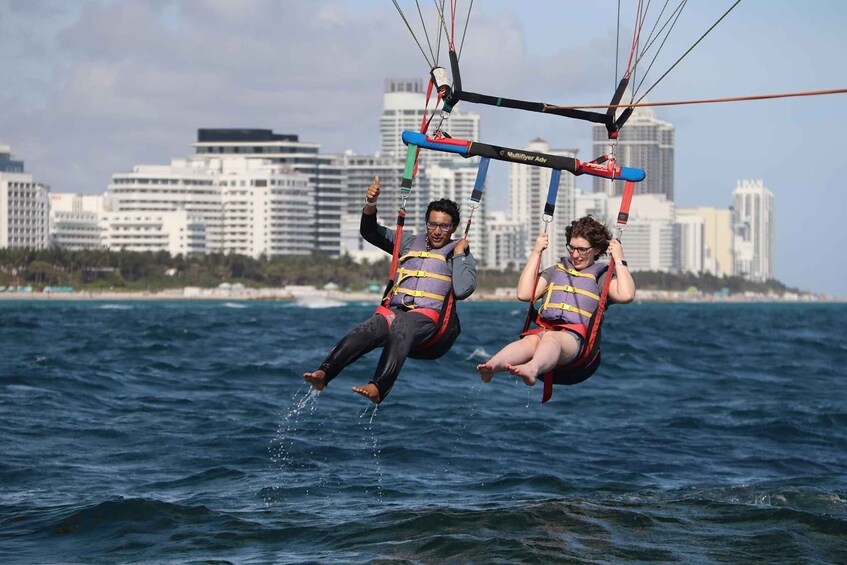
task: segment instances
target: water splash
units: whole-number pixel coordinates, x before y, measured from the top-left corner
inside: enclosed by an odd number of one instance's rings
[[[367,423],[365,426],[365,431],[370,434],[370,441],[377,480],[376,493],[377,502],[383,502],[383,491],[382,487],[383,481],[383,470],[381,462],[381,446],[379,442],[379,437],[374,428],[374,420],[378,410],[378,405],[374,404]],[[358,417],[363,418],[368,414],[370,406]]]
[[[292,405],[280,421],[275,436],[271,441],[268,449],[271,457],[271,461],[277,468],[280,473],[294,470],[297,465],[293,455],[295,439],[295,432],[300,426],[300,417],[304,412],[315,413],[318,406],[317,399],[321,392],[304,382],[292,397]],[[264,497],[264,501],[267,506],[273,502],[271,494],[277,489],[273,487]],[[322,479],[318,478],[319,485]],[[308,387],[304,393],[304,387]]]

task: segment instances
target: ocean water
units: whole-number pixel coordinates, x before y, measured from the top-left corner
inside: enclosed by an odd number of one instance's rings
[[[374,309],[370,303],[312,309],[285,302],[0,302],[0,563],[847,563],[847,304],[636,304],[611,308],[604,329],[604,364],[596,375],[580,385],[556,387],[552,401],[540,405],[541,386],[529,387],[505,374],[483,385],[473,367],[515,337],[523,321],[524,308],[516,303],[461,303],[463,333],[450,354],[435,362],[408,361],[391,395],[377,408],[349,389],[367,382],[376,363],[376,352],[360,359],[318,396],[302,384],[302,372],[314,369],[339,337]]]

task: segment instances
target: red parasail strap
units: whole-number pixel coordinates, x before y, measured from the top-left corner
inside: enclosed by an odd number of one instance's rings
[[[629,216],[629,212],[633,195],[634,193],[635,183],[631,181],[625,181],[620,208],[617,219],[618,226],[623,226],[627,223]]]
[[[549,371],[544,375],[543,382],[543,393],[541,402],[542,404],[548,401],[552,397],[553,391],[553,371]]]
[[[387,305],[390,300],[390,292],[394,285],[402,241],[403,226],[405,222],[405,217],[406,213],[405,209],[401,207],[398,211],[396,231],[389,274],[389,280],[383,298],[383,304]]]
[[[420,133],[426,135],[431,121],[435,114],[435,109],[432,114],[429,115],[428,108],[434,85],[434,80],[431,76],[428,82],[426,93],[426,98],[425,107],[420,128]],[[418,157],[420,153],[420,146],[418,146],[416,150],[415,162],[413,176],[416,177],[418,172]],[[436,110],[442,98],[440,92],[437,92],[437,97],[435,105]]]

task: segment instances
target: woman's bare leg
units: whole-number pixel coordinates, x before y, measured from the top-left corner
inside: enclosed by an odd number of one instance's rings
[[[572,333],[565,331],[547,331],[543,335],[531,359],[521,364],[510,364],[505,367],[507,371],[522,378],[528,386],[534,385],[539,374],[544,374],[559,365],[565,364],[573,359],[578,353],[579,344],[576,338]]]
[[[525,363],[531,359],[541,340],[538,335],[529,335],[507,345],[486,362],[476,366],[483,382],[490,382],[495,373],[506,370],[508,365]]]

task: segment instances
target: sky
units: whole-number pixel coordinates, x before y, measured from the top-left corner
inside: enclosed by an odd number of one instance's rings
[[[301,141],[321,144],[322,153],[372,153],[378,149],[378,124],[385,78],[428,78],[429,66],[391,0],[0,0],[0,144],[8,144],[38,182],[49,183],[53,192],[104,193],[112,175],[140,164],[161,164],[191,154],[198,127],[261,128],[300,135]],[[842,216],[847,208],[844,126],[847,122],[847,94],[775,100],[656,108],[656,116],[676,127],[675,198],[678,207],[728,207],[739,179],[761,179],[776,197],[775,275],[782,283],[805,290],[847,297],[847,238]],[[460,57],[464,89],[500,96],[565,105],[607,104],[625,60],[635,18],[635,0],[621,0],[620,48],[616,59],[618,0],[478,0],[473,3]],[[648,94],[648,101],[659,102],[847,88],[846,1],[744,0]],[[461,109],[482,114],[481,141],[520,148],[540,136],[554,148],[578,148],[580,159],[593,159],[590,124],[564,118],[460,103]],[[650,70],[646,69],[658,43],[639,63],[643,93],[731,6],[733,0],[690,0]],[[488,194],[491,209],[504,208],[507,201],[505,172],[494,164]],[[416,36],[426,49],[426,39],[414,0],[397,0]],[[421,0],[427,33],[434,40],[437,23],[432,1]],[[458,0],[457,35],[461,38],[469,2]],[[643,34],[648,33],[664,2],[652,2]],[[590,191],[588,177],[579,177],[576,186]],[[443,44],[437,62],[449,66]]]

